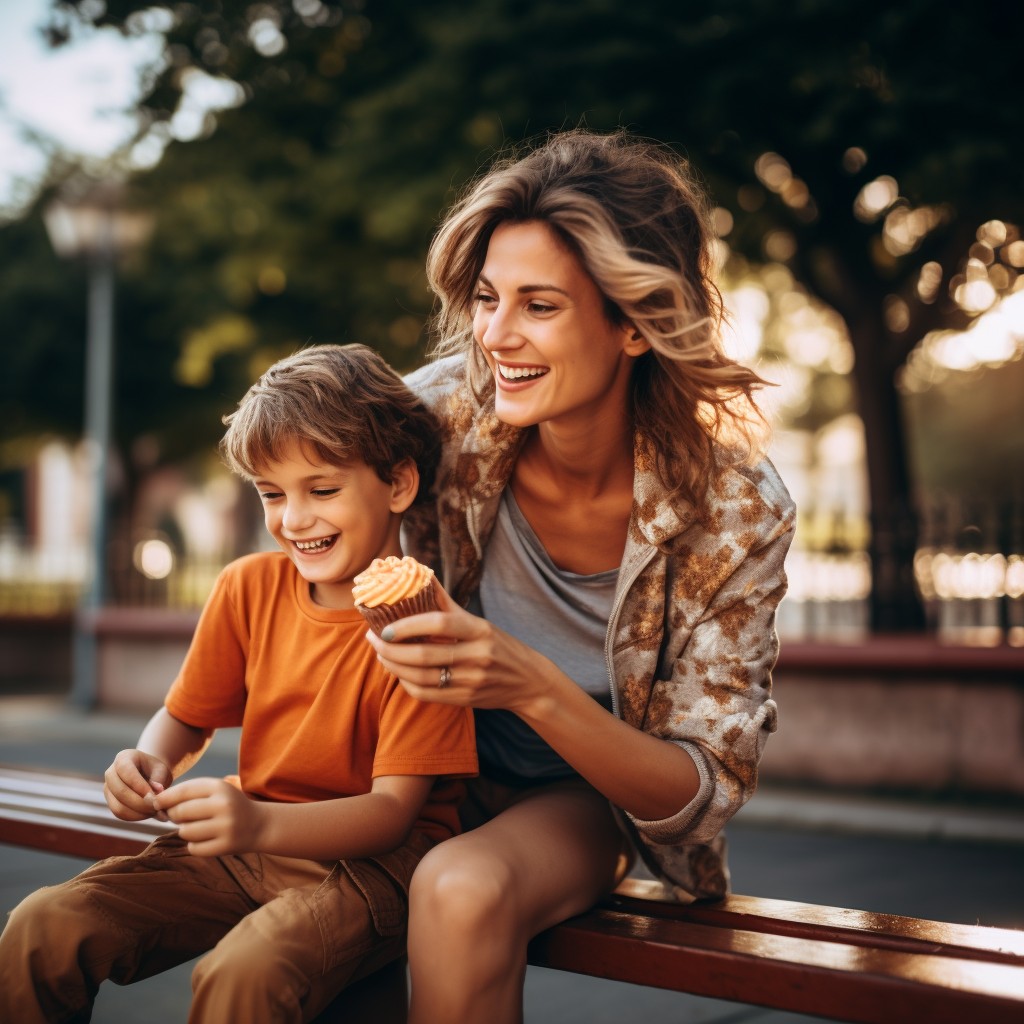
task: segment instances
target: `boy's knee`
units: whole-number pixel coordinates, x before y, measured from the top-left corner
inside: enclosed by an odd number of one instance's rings
[[[10,912],[2,938],[4,946],[11,947],[15,942],[26,950],[36,945],[46,945],[52,941],[54,926],[61,932],[66,932],[68,914],[63,905],[67,898],[66,886],[40,888],[26,897]]]

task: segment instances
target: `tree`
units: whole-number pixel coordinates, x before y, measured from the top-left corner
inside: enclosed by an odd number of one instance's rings
[[[1009,254],[1015,224],[1024,222],[1024,162],[1010,41],[1020,36],[1022,12],[989,4],[938,12],[923,0],[890,5],[838,0],[724,0],[712,9],[665,0],[629,4],[606,0],[480,0],[472,5],[430,0],[414,5],[355,0],[251,3],[225,0],[215,4],[167,4],[168,64],[141,105],[154,130],[172,123],[183,94],[199,72],[239,83],[246,102],[207,118],[211,135],[170,146],[155,171],[138,179],[138,190],[159,200],[166,222],[150,261],[166,260],[182,277],[161,282],[177,317],[155,326],[165,347],[213,375],[255,351],[261,359],[306,338],[370,340],[401,367],[416,360],[429,301],[419,266],[439,210],[502,142],[585,121],[598,131],[624,125],[677,147],[698,167],[734,223],[726,241],[747,258],[783,261],[807,291],[840,312],[854,347],[857,403],[865,424],[873,514],[874,628],[901,630],[921,623],[912,581],[913,495],[895,378],[913,344],[936,325],[963,324],[1018,278]],[[153,16],[153,5],[111,0],[98,20],[134,32]],[[58,12],[94,13],[98,4],[58,4]]]

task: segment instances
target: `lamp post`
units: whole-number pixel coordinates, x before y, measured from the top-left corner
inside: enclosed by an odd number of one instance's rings
[[[114,356],[114,275],[118,256],[145,241],[150,230],[150,218],[145,214],[120,208],[118,189],[98,186],[81,196],[54,199],[43,214],[52,247],[61,258],[84,260],[88,268],[88,311],[85,366],[84,433],[89,484],[89,538],[86,582],[76,612],[73,641],[71,702],[87,709],[95,704],[98,690],[95,616],[106,600],[106,563],[109,459],[112,421],[112,391]]]

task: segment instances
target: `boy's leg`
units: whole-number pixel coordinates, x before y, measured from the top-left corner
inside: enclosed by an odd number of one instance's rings
[[[189,1024],[221,1024],[226,1020],[245,1020],[248,1024],[311,1021],[350,983],[360,979],[401,956],[405,949],[408,883],[414,867],[430,843],[416,836],[405,848],[378,860],[357,861],[335,866],[325,879],[316,862],[277,857],[260,857],[265,902],[236,926],[197,965],[193,973],[193,999]]]
[[[215,944],[253,905],[219,862],[213,859],[192,857],[176,835],[161,838],[137,856],[114,858],[99,862],[64,884],[39,890],[25,899],[12,913],[0,938],[0,1020],[39,1024],[52,1020],[88,1020],[99,984],[109,978],[121,985],[147,977],[186,961]]]
[[[407,960],[403,955],[370,974],[347,985],[323,1011],[314,1019],[313,1024],[352,1024],[357,1021],[369,1024],[407,1024],[408,1007]]]
[[[526,967],[526,946],[532,935],[588,907],[613,886],[622,864],[623,841],[606,799],[588,786],[571,785],[542,787],[476,829],[442,843],[425,856],[415,874],[411,890],[409,953],[412,988],[410,1024],[434,1024],[446,1020],[465,1024],[508,1024],[522,1020],[522,989]]]

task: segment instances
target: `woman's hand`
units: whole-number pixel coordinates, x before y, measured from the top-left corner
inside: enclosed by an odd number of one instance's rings
[[[217,856],[258,850],[264,817],[259,803],[251,800],[236,787],[222,779],[202,777],[185,781],[164,791],[152,800],[154,805],[179,827],[179,836],[188,842],[189,853],[200,856]]]
[[[550,660],[486,621],[462,609],[439,587],[441,610],[402,618],[385,628],[383,638],[368,631],[368,640],[374,648],[382,665],[396,676],[409,694],[421,700],[481,708],[501,708],[523,715],[536,715],[545,701],[550,699],[561,680],[569,681]],[[417,638],[417,642],[402,642],[409,638]]]
[[[483,708],[499,708],[515,712],[585,778],[615,804],[644,820],[661,820],[677,813],[693,799],[701,782],[692,756],[675,744],[647,734],[612,715],[547,658],[481,618],[462,610],[442,591],[441,610],[401,619],[387,627],[388,641],[368,633],[368,638],[385,668],[397,676],[406,690],[417,699]],[[406,637],[427,637],[427,642],[402,643]],[[448,669],[446,684],[440,687],[444,668]]]

